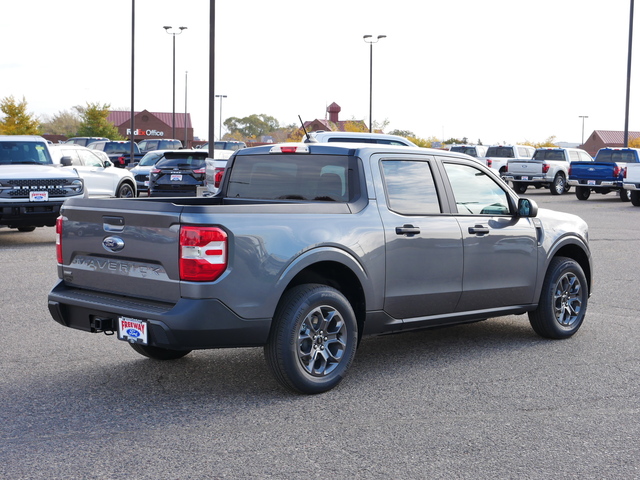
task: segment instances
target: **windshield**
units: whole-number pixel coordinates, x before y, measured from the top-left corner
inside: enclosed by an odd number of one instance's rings
[[[486,156],[489,157],[510,158],[514,158],[514,154],[513,147],[499,146],[494,147],[490,147],[488,148]]]
[[[456,146],[452,147],[451,147],[450,151],[455,152],[463,153],[472,156],[477,156],[476,150],[475,147]]]
[[[47,146],[42,142],[6,141],[0,142],[0,164],[18,164],[25,165],[30,164],[51,165],[52,161]]]
[[[356,161],[355,157],[335,155],[248,155],[246,156],[237,156],[231,169],[227,193],[227,197],[238,198],[266,199],[271,200],[282,199],[348,202],[356,196],[355,190],[357,189],[354,172]]]
[[[146,154],[141,160],[140,159],[139,166],[152,166],[156,164],[160,158],[162,158],[164,154],[160,153],[159,153],[154,152]]]
[[[106,143],[104,151],[109,154],[128,154],[131,150],[131,146],[130,142],[121,142],[123,143],[117,142],[119,143]],[[139,153],[138,147],[134,143],[134,153]]]

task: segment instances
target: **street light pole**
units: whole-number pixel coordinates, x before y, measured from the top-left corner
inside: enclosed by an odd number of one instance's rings
[[[373,74],[372,74],[373,44],[378,42],[381,39],[386,38],[386,35],[378,35],[375,40],[374,40],[372,35],[364,35],[363,40],[370,45],[370,84],[369,119],[370,124],[369,128],[369,132],[372,133],[372,126],[373,122],[372,117],[372,80]]]
[[[220,98],[220,115],[219,136],[219,140],[222,141],[222,136],[221,132],[222,128],[222,100],[223,98],[227,98],[227,95],[215,95],[215,97]]]
[[[184,136],[185,140],[184,145],[185,148],[188,148],[188,140],[187,119],[187,91],[188,79],[188,71],[185,71],[185,107],[184,128]]]
[[[579,116],[579,118],[582,118],[582,145],[584,145],[584,121],[586,118],[590,118],[587,116]]]
[[[180,34],[187,28],[183,26],[179,27],[180,32],[170,32],[169,30],[173,28],[172,26],[164,26],[165,32],[173,36],[173,71],[172,75],[173,81],[173,86],[172,90],[173,94],[172,122],[172,138],[174,139],[176,138],[175,125],[175,57],[176,59],[175,51],[175,37]]]

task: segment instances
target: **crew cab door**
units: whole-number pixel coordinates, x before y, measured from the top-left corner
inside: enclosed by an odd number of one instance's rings
[[[462,294],[456,310],[460,312],[499,308],[514,305],[529,304],[533,301],[534,291],[537,279],[537,232],[532,219],[519,217],[515,211],[516,207],[503,183],[488,172],[471,163],[442,157],[444,176],[448,181],[456,210],[454,214],[462,232],[464,265]]]
[[[414,318],[453,312],[459,300],[462,288],[463,258],[462,233],[455,217],[442,214],[442,182],[434,173],[433,156],[410,155],[401,157],[378,158],[371,162],[379,212],[384,226],[386,249],[386,289],[384,309],[391,316],[398,319]]]

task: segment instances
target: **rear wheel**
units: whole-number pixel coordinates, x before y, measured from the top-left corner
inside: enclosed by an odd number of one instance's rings
[[[550,187],[550,191],[552,195],[561,195],[565,193],[567,184],[565,176],[561,173],[558,173],[554,178],[553,182]]]
[[[583,321],[587,309],[588,295],[588,288],[586,278],[580,265],[572,259],[564,257],[555,257],[550,264],[545,277],[538,306],[536,310],[529,312],[529,320],[532,327],[537,334],[545,338],[560,339],[569,337],[576,333]]]
[[[28,227],[19,227],[16,229],[20,232],[32,232],[34,231],[36,227],[32,226]]]
[[[589,188],[587,187],[577,186],[575,190],[575,194],[578,200],[586,200],[589,198],[590,194],[591,193]]]
[[[526,192],[527,188],[527,184],[520,182],[513,182],[513,188],[516,192],[520,194],[524,194]]]
[[[632,190],[634,191],[630,191],[630,199],[631,203],[635,206],[640,206],[640,191]]]
[[[146,357],[157,360],[173,360],[181,358],[185,356],[191,352],[191,350],[173,350],[156,347],[152,346],[129,343],[130,346],[138,353]]]
[[[622,187],[619,191],[619,196],[621,201],[625,202],[629,202],[631,199],[631,191],[627,189],[623,188]]]
[[[325,392],[336,386],[343,378],[354,357],[357,344],[358,330],[355,314],[347,299],[336,289],[321,284],[304,284],[293,288],[284,295],[277,309],[267,345],[263,348],[268,366],[281,385],[296,392],[312,394]]]
[[[124,183],[119,186],[119,187],[116,193],[116,197],[121,198],[131,198],[135,197],[135,195],[133,187],[128,183]]]

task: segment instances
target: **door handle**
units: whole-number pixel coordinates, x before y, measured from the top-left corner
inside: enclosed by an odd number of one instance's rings
[[[403,235],[412,236],[420,233],[420,229],[419,228],[409,224],[406,224],[401,227],[396,227],[396,234],[399,235]]]
[[[481,225],[476,225],[473,227],[469,227],[468,230],[470,234],[483,235],[488,234],[489,232],[489,228],[485,226]]]

